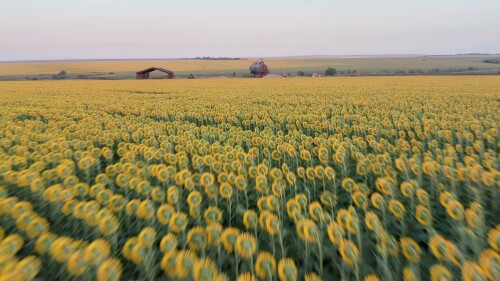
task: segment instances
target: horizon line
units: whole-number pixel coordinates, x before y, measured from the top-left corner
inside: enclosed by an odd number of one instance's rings
[[[404,54],[375,54],[365,55],[361,54],[343,55],[300,55],[278,56],[233,56],[229,57],[219,56],[205,56],[203,57],[218,58],[233,58],[242,60],[257,59],[285,59],[289,58],[302,59],[311,59],[324,57],[337,58],[341,59],[375,57],[379,58],[396,57],[428,57],[435,56],[433,57],[446,56],[498,56],[500,53],[490,53],[473,52],[469,53],[460,53],[438,54],[410,54],[412,53]],[[8,60],[0,60],[0,63],[29,63],[72,62],[101,61],[143,61],[166,60],[203,60],[202,57],[199,56],[195,57],[180,57],[170,58],[166,57],[162,58],[99,58],[79,59],[75,58],[61,59],[50,59]]]

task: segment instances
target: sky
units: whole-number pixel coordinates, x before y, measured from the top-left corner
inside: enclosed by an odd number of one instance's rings
[[[224,0],[0,0],[0,61],[19,60],[97,59],[172,58],[204,56],[257,57],[320,55],[447,54],[468,53],[500,53],[500,0],[256,0],[250,1]]]

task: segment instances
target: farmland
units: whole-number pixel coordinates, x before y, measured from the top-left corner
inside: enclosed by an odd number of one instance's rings
[[[38,276],[42,280],[311,280],[500,280],[500,205],[499,172],[500,76],[369,77],[258,79],[130,81],[30,81],[0,83],[0,280],[30,280]],[[68,65],[40,69],[8,68],[19,74],[54,72],[63,68],[70,72],[86,72],[97,67],[82,63],[73,69]],[[236,69],[247,65],[249,61],[224,62],[220,69]],[[114,71],[125,68],[111,62],[98,71]],[[131,62],[130,70],[152,64]],[[291,62],[283,62],[282,67],[299,67]]]
[[[288,73],[295,76],[298,71],[309,73],[323,73],[326,68],[333,67],[346,75],[355,70],[357,75],[392,75],[453,74],[457,75],[470,74],[500,74],[500,64],[483,62],[498,60],[500,56],[496,55],[464,55],[462,56],[409,56],[337,57],[320,56],[316,57],[265,58],[265,60],[274,74]],[[259,58],[250,58],[246,60],[112,60],[94,61],[90,60],[74,61],[17,62],[0,62],[0,80],[17,80],[48,79],[61,71],[65,71],[71,79],[135,79],[135,72],[152,66],[165,68],[174,71],[179,78],[192,74],[201,77],[206,77],[223,75],[230,76],[235,72],[237,77],[249,76],[248,68],[252,62]]]

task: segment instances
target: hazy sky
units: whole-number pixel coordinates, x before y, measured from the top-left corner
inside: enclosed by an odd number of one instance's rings
[[[260,56],[386,54],[446,54],[476,52],[500,53],[500,0],[280,0],[257,0],[251,1],[221,0],[0,0],[0,60],[127,58],[167,58],[205,56]]]

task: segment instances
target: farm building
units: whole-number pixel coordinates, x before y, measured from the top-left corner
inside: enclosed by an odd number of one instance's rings
[[[140,71],[136,72],[136,79],[149,79],[149,76],[151,72],[155,71],[159,71],[167,74],[168,75],[164,78],[170,79],[174,78],[174,72],[164,69],[165,68],[150,67],[150,68]]]

